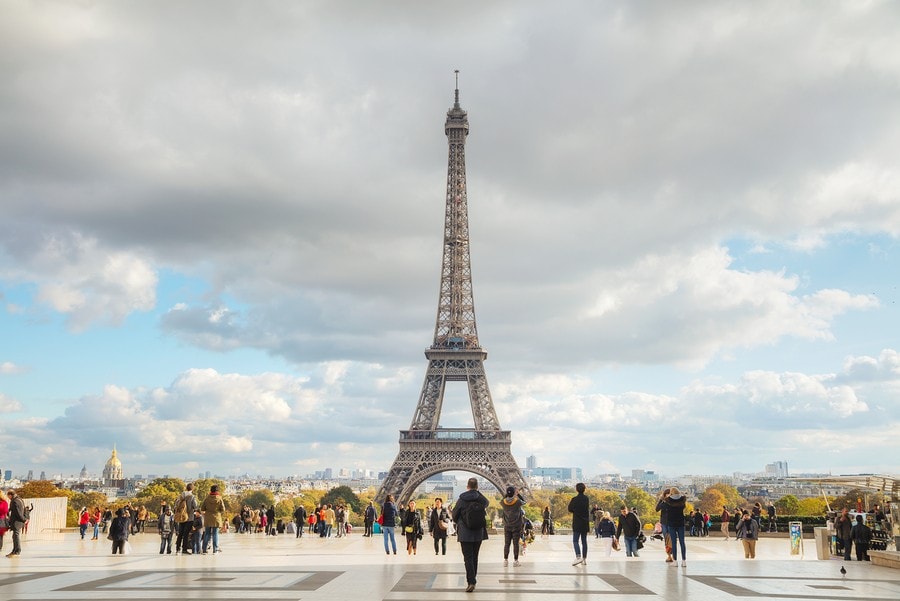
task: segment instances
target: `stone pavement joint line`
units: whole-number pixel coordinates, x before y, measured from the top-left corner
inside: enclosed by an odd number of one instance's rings
[[[520,567],[503,567],[502,537],[494,536],[482,545],[476,592],[465,594],[465,577],[459,545],[449,544],[447,556],[430,555],[430,539],[423,540],[417,556],[385,555],[381,539],[352,536],[340,539],[303,538],[224,534],[221,539],[224,553],[197,556],[158,555],[159,539],[150,535],[133,536],[131,555],[110,556],[108,544],[84,541],[70,535],[26,539],[22,556],[0,561],[0,601],[159,601],[178,600],[267,601],[420,601],[490,600],[581,601],[592,598],[676,601],[806,600],[813,601],[900,601],[900,571],[860,562],[826,561],[790,555],[788,540],[764,539],[757,544],[757,560],[744,560],[741,546],[717,538],[688,540],[688,566],[665,564],[662,546],[649,543],[638,558],[625,558],[622,552],[606,557],[591,552],[587,566],[570,566],[574,555],[570,537],[558,536],[541,539],[529,546]],[[838,572],[845,565],[845,577]]]

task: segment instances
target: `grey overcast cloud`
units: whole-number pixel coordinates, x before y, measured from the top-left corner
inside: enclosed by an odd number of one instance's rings
[[[397,453],[397,431],[409,426],[422,383],[437,305],[447,157],[443,124],[458,68],[461,105],[468,111],[467,174],[476,314],[495,406],[521,466],[532,453],[542,465],[581,466],[587,475],[643,468],[666,474],[756,472],[775,460],[788,461],[792,472],[897,472],[900,424],[897,284],[900,271],[900,5],[892,2],[280,2],[6,1],[0,7],[0,381],[2,469],[64,475],[99,471],[115,444],[127,473],[303,475],[326,467],[386,470]],[[443,426],[472,426],[465,389],[448,389]]]

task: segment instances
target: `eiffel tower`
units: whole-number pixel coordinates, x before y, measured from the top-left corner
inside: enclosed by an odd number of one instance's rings
[[[404,501],[410,498],[418,486],[431,476],[448,471],[465,471],[479,475],[502,491],[509,485],[517,486],[524,495],[531,496],[522,474],[511,453],[511,432],[501,429],[490,394],[484,368],[487,353],[479,345],[475,316],[470,261],[465,162],[465,143],[469,128],[467,113],[459,106],[458,71],[456,71],[455,103],[448,112],[445,127],[449,148],[442,268],[437,316],[433,344],[425,353],[429,365],[410,429],[400,431],[400,450],[375,500],[381,504],[389,493]],[[447,382],[463,382],[467,384],[475,428],[444,428],[438,425]]]

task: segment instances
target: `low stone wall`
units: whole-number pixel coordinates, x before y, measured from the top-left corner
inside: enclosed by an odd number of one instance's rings
[[[900,569],[900,552],[894,551],[878,551],[870,550],[868,553],[872,564],[891,568]]]

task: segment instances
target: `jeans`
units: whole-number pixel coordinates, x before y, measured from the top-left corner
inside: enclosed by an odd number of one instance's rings
[[[205,536],[203,544],[202,552],[207,554],[207,550],[211,539],[214,553],[218,552],[218,527],[205,527]]]
[[[504,560],[508,559],[510,546],[512,542],[514,554],[514,559],[518,561],[519,553],[519,542],[522,535],[522,531],[504,531]]]
[[[577,532],[573,531],[572,535],[573,539],[573,544],[576,556],[577,557],[586,559],[588,550],[587,545],[587,532]],[[579,542],[580,540],[582,549],[579,548]]]
[[[676,538],[680,544],[682,559],[686,560],[685,530],[685,526],[668,526],[668,533],[670,537],[672,549],[673,559],[678,560],[678,548],[676,545]]]
[[[159,554],[163,554],[165,552],[171,554],[171,551],[173,534],[171,531],[166,534],[161,536],[161,542]]]
[[[191,548],[191,534],[193,526],[192,520],[175,524],[177,528],[177,533],[175,545],[176,552],[180,550],[183,553],[187,553]]]
[[[87,522],[79,525],[80,535],[81,539],[84,539],[88,526]]]
[[[460,542],[461,548],[463,554],[466,573],[467,584],[476,585],[476,580],[478,564],[478,557],[482,541],[474,542]]]
[[[626,553],[626,557],[638,557],[637,537],[632,537],[624,536],[624,541]]]
[[[445,530],[443,535],[434,535],[434,548],[436,556],[439,552],[439,545],[441,546],[443,555],[446,555],[446,550],[447,536]]]
[[[95,522],[93,526],[93,539],[98,539],[99,537],[99,522]]]
[[[195,554],[201,554],[201,532],[199,530],[192,532],[190,536],[192,552]]]
[[[13,546],[12,553],[17,554],[21,554],[21,545],[20,538],[22,530],[24,527],[24,522],[16,521],[10,521],[9,525],[13,533],[12,536],[12,542]]]
[[[396,554],[397,548],[395,537],[395,527],[391,526],[382,526],[383,539],[385,551],[387,553],[391,552],[388,545],[388,539],[390,539],[390,543],[394,554]]]

